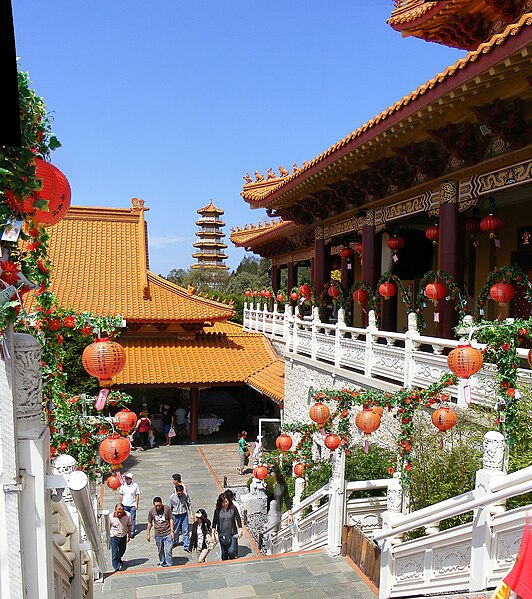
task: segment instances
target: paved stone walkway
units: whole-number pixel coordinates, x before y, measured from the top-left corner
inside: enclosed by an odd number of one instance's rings
[[[260,597],[267,599],[302,597],[309,599],[328,597],[359,599],[374,599],[375,595],[367,584],[363,582],[350,560],[343,558],[332,558],[322,551],[263,557],[247,533],[239,542],[239,559],[228,562],[220,562],[219,546],[209,553],[206,564],[197,564],[195,556],[185,553],[181,545],[174,550],[173,568],[157,568],[157,556],[155,544],[146,542],[146,517],[154,496],[160,495],[166,503],[172,490],[172,473],[180,473],[191,495],[193,511],[203,507],[211,518],[224,476],[228,477],[229,485],[241,484],[247,478],[236,473],[237,457],[234,443],[226,445],[176,446],[155,448],[144,452],[136,451],[124,463],[123,472],[131,471],[141,490],[140,506],[137,518],[137,536],[130,541],[124,558],[125,570],[117,573],[108,573],[103,580],[95,583],[94,598],[117,599],[243,599],[249,597]],[[105,485],[103,507],[112,510],[118,499],[118,493],[110,491]],[[112,569],[109,550],[107,556],[108,569]]]

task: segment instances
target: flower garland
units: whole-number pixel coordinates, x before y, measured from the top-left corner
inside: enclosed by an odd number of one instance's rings
[[[431,407],[435,404],[445,405],[449,398],[443,391],[450,386],[457,383],[457,379],[452,373],[445,373],[439,380],[425,389],[415,389],[403,388],[394,393],[384,392],[376,389],[362,390],[320,390],[312,396],[317,401],[331,404],[329,419],[323,424],[323,430],[328,433],[336,433],[340,438],[341,446],[349,453],[349,448],[353,445],[351,431],[351,417],[353,410],[358,411],[359,407],[370,408],[377,406],[390,412],[394,410],[394,417],[399,421],[400,429],[396,438],[397,454],[397,465],[390,465],[389,471],[392,475],[396,468],[400,473],[403,484],[408,485],[412,462],[411,454],[415,444],[415,429],[414,416],[417,410]],[[320,430],[316,423],[295,422],[283,425],[283,432],[298,433],[300,438],[293,451],[288,453],[287,460],[302,461],[308,465],[312,465],[312,436]]]
[[[460,313],[460,320],[469,313],[467,301],[465,299],[460,288],[456,283],[454,277],[444,271],[428,271],[420,281],[419,288],[415,303],[415,310],[418,327],[420,331],[426,326],[425,322],[422,316],[422,312],[431,300],[425,294],[425,288],[429,283],[433,282],[444,281],[448,294],[445,298],[445,301],[451,301],[455,302],[455,310]]]
[[[353,297],[354,292],[358,290],[362,290],[366,292],[368,296],[367,308],[368,312],[372,310],[374,311],[377,322],[379,322],[381,317],[381,307],[380,296],[376,296],[372,287],[369,282],[361,280],[355,283],[351,288],[350,293],[351,297]]]
[[[527,301],[532,303],[532,284],[524,272],[516,265],[498,267],[490,272],[486,280],[479,293],[475,306],[475,318],[479,320],[484,316],[484,309],[490,294],[490,290],[492,286],[501,280],[509,279],[526,288],[526,292],[525,297]]]
[[[403,297],[403,301],[407,307],[407,313],[414,312],[414,306],[413,302],[400,279],[391,273],[388,272],[383,274],[377,283],[375,290],[373,293],[373,305],[381,305],[381,296],[379,293],[379,288],[383,283],[390,282],[394,283],[401,292]],[[375,313],[377,321],[379,324],[381,315],[381,309]]]

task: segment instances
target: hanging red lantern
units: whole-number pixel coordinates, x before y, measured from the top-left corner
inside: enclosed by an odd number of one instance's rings
[[[501,305],[510,301],[511,301],[515,294],[515,290],[513,286],[509,283],[503,282],[498,282],[491,287],[489,291],[491,299],[497,302]]]
[[[302,477],[304,472],[305,468],[304,464],[300,463],[295,464],[295,465],[293,469],[294,470],[294,474],[298,477]]]
[[[382,418],[383,412],[384,411],[382,407],[380,406],[373,406],[372,409],[373,412],[377,414]]]
[[[277,301],[281,303],[285,302],[284,301],[284,297],[282,293],[278,293],[276,297]]]
[[[246,297],[250,297],[252,293],[250,289],[246,289],[244,293]]]
[[[336,450],[339,446],[341,441],[339,437],[340,436],[338,436],[334,434],[328,434],[324,439],[324,443],[327,448],[332,451]]]
[[[466,219],[466,231],[469,236],[474,240],[476,236],[480,231],[480,218],[477,216],[471,216]]]
[[[272,294],[271,291],[267,290],[264,290],[263,295],[263,297],[267,299],[271,298]]]
[[[363,246],[362,242],[359,241],[354,244],[354,250],[360,255],[362,255],[363,251]]]
[[[131,445],[128,439],[120,436],[116,433],[113,433],[106,439],[101,442],[99,449],[100,457],[106,462],[113,465],[121,464],[130,455]]]
[[[433,423],[439,430],[443,432],[448,430],[455,426],[457,419],[456,413],[448,407],[442,407],[434,411],[431,418]]]
[[[127,408],[122,408],[115,416],[117,420],[117,424],[116,425],[119,430],[126,434],[134,428],[136,424],[138,419],[135,413],[131,411]]]
[[[438,300],[439,300],[445,297],[446,289],[445,285],[439,282],[433,282],[426,285],[425,290],[425,295],[432,301],[436,304]]]
[[[364,451],[368,453],[369,437],[370,435],[379,428],[381,421],[381,416],[371,408],[362,408],[364,409],[357,414],[355,421],[357,428],[365,434]]]
[[[264,297],[265,291],[263,288],[260,292],[260,294],[263,298]]]
[[[70,205],[71,199],[71,190],[68,181],[63,173],[55,166],[39,157],[35,157],[36,178],[42,182],[42,189],[29,196],[24,199],[22,207],[22,211],[26,213],[38,224],[45,226],[51,226],[61,221],[64,217]],[[47,202],[46,209],[36,208],[33,203],[44,200]]]
[[[479,350],[474,348],[469,344],[462,344],[450,352],[447,359],[450,370],[459,378],[467,379],[476,373],[481,369],[483,361],[482,352]]]
[[[363,289],[357,289],[353,292],[353,296],[352,296],[354,301],[360,304],[364,303],[368,301],[369,297],[368,293]]]
[[[265,466],[261,465],[260,465],[256,467],[255,466],[253,473],[254,478],[255,478],[259,480],[264,480],[268,475],[268,470]]]
[[[355,252],[354,251],[351,247],[347,246],[346,246],[339,252],[340,257],[346,259],[351,258],[353,257]]]
[[[293,444],[292,439],[288,434],[282,433],[277,438],[275,442],[276,446],[280,451],[285,452],[289,451]]]
[[[503,228],[505,223],[502,218],[494,214],[489,214],[483,218],[480,222],[480,228],[482,232],[489,232],[491,238],[496,238],[496,231]]]
[[[85,370],[92,376],[98,378],[101,387],[109,386],[112,383],[111,378],[121,372],[125,368],[126,357],[124,348],[119,344],[106,337],[97,339],[90,345],[85,348],[82,355],[82,363]]]
[[[253,290],[252,294],[254,298],[257,298],[259,294],[260,293],[256,290]]]
[[[432,241],[433,245],[437,245],[437,244],[439,237],[439,228],[437,225],[433,225],[435,226],[428,227],[426,231],[425,230],[425,235],[428,240]]]
[[[293,291],[290,295],[290,296],[293,301],[297,301],[299,298],[299,294],[295,291]]]
[[[402,237],[395,235],[388,239],[387,244],[388,248],[389,248],[395,251],[402,249],[405,245],[405,241]]]
[[[337,285],[330,285],[327,291],[330,297],[332,297],[334,300],[335,299],[341,295],[341,292]]]
[[[121,484],[121,483],[117,475],[113,473],[113,474],[108,477],[106,481],[107,486],[112,490],[116,490],[120,488]]]
[[[309,415],[312,421],[316,422],[321,429],[326,421],[327,421],[330,415],[330,412],[328,407],[320,402],[318,402],[309,409]]]
[[[306,284],[302,284],[299,288],[299,293],[300,293],[302,297],[306,298],[306,299],[311,297],[312,291],[312,290],[309,284],[305,283]]]
[[[379,287],[378,291],[381,296],[385,298],[385,300],[388,300],[396,294],[396,288],[394,284],[388,281],[383,283],[382,283]]]

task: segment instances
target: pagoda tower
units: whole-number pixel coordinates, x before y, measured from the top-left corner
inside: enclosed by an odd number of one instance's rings
[[[224,211],[214,206],[211,199],[209,204],[201,209],[197,210],[201,217],[195,224],[202,228],[195,233],[199,240],[193,246],[198,250],[191,256],[198,261],[190,267],[194,269],[202,268],[206,269],[227,270],[229,267],[223,262],[228,258],[224,251],[227,246],[223,241],[225,234],[221,229],[225,225],[220,216],[224,214]]]

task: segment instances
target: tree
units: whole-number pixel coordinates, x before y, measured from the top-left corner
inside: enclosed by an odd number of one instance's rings
[[[167,275],[166,279],[175,284],[180,286],[184,286],[186,285],[185,281],[188,276],[190,271],[180,268],[176,269],[172,269],[168,275]]]

